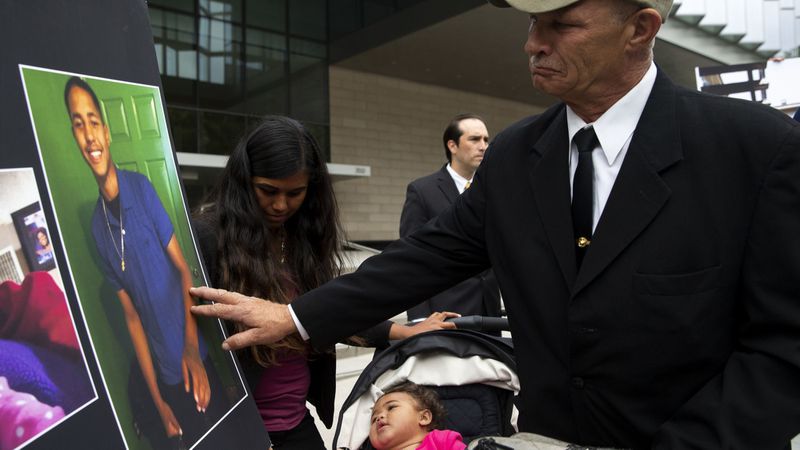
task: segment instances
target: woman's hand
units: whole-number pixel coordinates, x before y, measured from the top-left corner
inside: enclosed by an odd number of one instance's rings
[[[461,315],[453,312],[435,312],[423,321],[411,326],[405,326],[393,324],[388,335],[390,340],[397,340],[404,339],[417,334],[430,331],[445,329],[455,329],[457,325],[444,321],[449,318],[461,317]]]

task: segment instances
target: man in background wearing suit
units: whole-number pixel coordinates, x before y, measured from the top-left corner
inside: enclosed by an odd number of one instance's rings
[[[293,331],[309,336],[311,345],[324,346],[399,312],[456,282],[492,267],[500,284],[511,329],[521,390],[516,400],[519,429],[586,446],[644,449],[784,449],[800,428],[800,125],[785,114],[755,102],[708,95],[677,86],[652,62],[654,38],[671,11],[672,0],[491,0],[518,8],[530,16],[526,49],[533,86],[562,100],[540,115],[523,119],[496,136],[476,174],[474,184],[445,213],[361,265],[359,270],[308,293],[286,306],[210,289],[195,289],[191,292],[222,303],[192,308],[194,312],[242,321],[251,329],[226,341],[230,348],[277,339]]]
[[[473,176],[481,162],[488,146],[489,136],[486,126],[479,116],[472,114],[459,114],[452,119],[444,131],[443,138],[444,151],[448,162],[440,170],[411,182],[407,188],[406,198],[400,221],[400,238],[406,237],[448,208],[463,191],[471,184]],[[446,311],[456,312],[464,316],[475,315],[496,317],[500,315],[500,295],[496,280],[492,271],[488,270],[478,275],[468,279],[408,310],[408,321],[423,320],[433,312]]]

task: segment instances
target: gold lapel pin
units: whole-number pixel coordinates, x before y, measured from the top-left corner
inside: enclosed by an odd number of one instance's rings
[[[590,245],[591,241],[588,238],[584,237],[579,237],[577,240],[577,244],[579,248],[584,248]]]

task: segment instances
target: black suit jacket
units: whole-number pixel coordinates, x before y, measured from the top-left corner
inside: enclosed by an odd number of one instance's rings
[[[500,292],[493,272],[490,270],[468,279],[432,297],[424,302],[409,309],[408,320],[428,317],[431,313],[439,311],[450,311],[459,313],[465,316],[470,315],[492,316],[496,317],[500,315]],[[408,186],[405,203],[401,215],[399,232],[401,238],[409,235],[450,207],[459,194],[454,182],[445,165],[434,173],[411,182]]]
[[[782,113],[751,102],[707,95],[674,86],[660,71],[580,270],[576,271],[570,212],[567,130],[563,103],[512,126],[496,137],[476,174],[475,185],[457,200],[453,209],[362,265],[359,271],[300,297],[292,306],[315,343],[325,343],[403,309],[454,281],[493,266],[502,290],[512,331],[522,388],[518,400],[520,429],[582,444],[657,449],[779,449],[800,431],[800,126]],[[349,317],[348,327],[341,329],[337,317]],[[317,297],[329,300],[324,308],[318,307]]]

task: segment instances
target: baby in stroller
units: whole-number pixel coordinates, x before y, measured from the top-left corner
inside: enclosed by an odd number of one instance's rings
[[[395,387],[405,382],[412,382],[435,391],[447,413],[443,419],[434,413],[445,428],[459,432],[466,443],[480,436],[507,436],[513,434],[516,416],[513,406],[513,397],[520,390],[511,344],[505,340],[473,331],[457,329],[433,331],[415,336],[396,343],[376,356],[363,371],[340,411],[336,432],[331,448],[339,450],[372,450],[376,448],[370,441],[369,435],[376,403]]]
[[[460,434],[456,431],[439,429],[445,413],[444,407],[440,402],[437,394],[431,389],[409,382],[404,382],[386,391],[377,401],[372,411],[369,438],[371,445],[377,450],[403,450],[407,449],[424,450],[462,450],[466,448]]]

